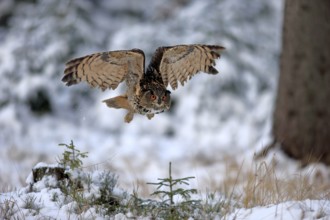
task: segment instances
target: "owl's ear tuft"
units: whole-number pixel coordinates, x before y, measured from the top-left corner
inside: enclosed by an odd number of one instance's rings
[[[154,95],[154,91],[150,89],[146,91],[145,94],[152,95]]]

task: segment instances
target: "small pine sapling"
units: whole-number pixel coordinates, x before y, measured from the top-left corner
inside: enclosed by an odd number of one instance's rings
[[[59,164],[66,168],[68,165],[72,171],[73,170],[74,170],[81,167],[83,163],[81,159],[89,157],[88,156],[88,152],[82,152],[75,147],[72,140],[71,139],[71,143],[69,145],[67,144],[59,144],[59,146],[63,146],[66,148],[62,154],[62,158],[59,158],[58,161]]]
[[[198,190],[194,189],[185,189],[178,186],[181,185],[189,185],[189,180],[196,178],[192,176],[180,178],[173,178],[172,176],[171,161],[169,164],[169,176],[166,178],[158,178],[159,182],[153,183],[146,183],[148,184],[157,186],[157,190],[151,194],[152,196],[159,195],[164,199],[161,205],[163,207],[169,207],[169,219],[176,219],[180,216],[183,217],[182,214],[184,215],[185,211],[186,211],[192,208],[193,209],[199,205],[200,205],[200,200],[195,200],[191,199],[192,194],[196,194]],[[183,198],[183,201],[176,204],[173,198],[177,196]],[[168,190],[162,190],[160,189],[167,186]]]

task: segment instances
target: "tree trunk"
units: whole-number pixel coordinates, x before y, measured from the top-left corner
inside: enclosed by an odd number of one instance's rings
[[[285,4],[284,19],[283,40],[280,73],[275,111],[274,116],[273,133],[275,141],[280,144],[281,148],[287,155],[300,160],[304,163],[322,162],[330,166],[330,0],[287,0]]]

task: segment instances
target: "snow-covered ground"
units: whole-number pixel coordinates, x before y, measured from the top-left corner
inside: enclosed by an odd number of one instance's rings
[[[190,0],[179,1],[171,0],[164,4],[159,1],[147,0],[133,2],[128,0],[94,2],[89,0],[73,1],[39,0],[37,4],[5,0],[0,3],[0,162],[0,182],[2,191],[8,191],[25,186],[25,180],[34,165],[40,161],[54,163],[63,150],[58,144],[73,141],[80,150],[89,152],[89,156],[84,162],[86,169],[95,167],[110,170],[119,175],[119,186],[129,191],[139,188],[141,194],[147,196],[151,190],[145,183],[154,182],[157,178],[166,176],[168,163],[172,161],[174,176],[196,176],[192,185],[202,191],[216,191],[222,189],[222,185],[229,175],[237,175],[238,169],[228,170],[233,163],[248,169],[254,167],[253,155],[271,141],[271,121],[278,73],[283,5],[282,1],[276,0],[265,1],[213,0],[208,1]],[[221,73],[213,77],[202,73],[195,77],[185,86],[172,93],[174,105],[170,112],[156,115],[151,121],[139,115],[129,124],[123,123],[124,111],[107,108],[100,100],[117,95],[123,90],[101,92],[90,88],[84,84],[68,87],[61,82],[65,62],[72,58],[99,51],[139,48],[145,51],[148,60],[158,46],[189,43],[219,44],[226,48],[216,67]],[[257,210],[276,219],[286,219],[281,217],[305,215],[307,219],[317,215],[319,208],[324,207],[325,202],[307,200],[237,211],[236,219],[242,218],[259,219],[252,217]],[[277,167],[283,179],[300,173],[299,165],[275,151],[274,155],[279,155]],[[265,159],[272,160],[273,154]]]
[[[261,220],[268,219],[266,220],[293,219],[330,219],[330,205],[329,200],[305,200],[303,201],[291,201],[282,203],[278,205],[270,205],[263,207],[257,207],[250,209],[240,209],[230,215],[225,218],[227,219],[232,219],[257,220]]]
[[[0,199],[0,213],[2,218],[25,219],[113,219],[117,220],[134,219],[153,219],[153,215],[160,219],[160,210],[166,209],[154,200],[154,206],[147,212],[141,212],[145,214],[136,215],[138,208],[142,203],[136,203],[140,205],[132,205],[132,198],[124,191],[116,186],[116,175],[108,171],[79,172],[68,169],[72,181],[79,179],[82,186],[79,190],[79,197],[72,197],[74,194],[63,191],[64,182],[59,183],[64,180],[59,180],[57,176],[46,175],[40,180],[35,180],[37,176],[30,174],[26,181],[27,186],[18,190],[12,192],[2,193]],[[235,220],[239,219],[250,220],[257,220],[308,219],[321,219],[325,220],[330,219],[330,200],[326,199],[320,199],[316,200],[308,199],[293,201],[287,201],[279,203],[271,203],[266,205],[249,208],[241,208],[233,203],[228,211],[224,212],[212,210],[212,204],[216,205],[220,205],[220,210],[225,208],[225,204],[229,204],[227,198],[218,199],[216,195],[212,199],[204,200],[199,193],[194,199],[198,199],[202,201],[203,206],[198,206],[190,212],[183,214],[191,219],[222,219]],[[60,167],[56,164],[51,164],[39,163],[33,169],[40,169],[45,168],[52,169]],[[102,201],[109,201],[114,205],[103,207],[97,202],[101,197],[103,195]],[[105,207],[115,207],[119,204],[123,207],[111,214]],[[151,200],[144,200],[144,204],[150,203]],[[111,202],[116,200],[120,203]]]

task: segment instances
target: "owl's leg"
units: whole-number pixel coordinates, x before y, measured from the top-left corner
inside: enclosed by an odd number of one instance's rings
[[[128,110],[128,112],[125,117],[124,120],[124,121],[128,123],[131,122],[134,116],[134,111],[129,103],[126,95],[123,95],[104,100],[102,101],[105,102],[108,107],[113,108],[120,109],[118,108],[123,108]]]
[[[134,116],[134,112],[130,111],[126,114],[126,115],[124,119],[124,120],[126,123],[130,123],[133,119]]]
[[[150,121],[154,116],[154,114],[149,114],[145,115],[147,116]]]
[[[112,98],[104,100],[102,101],[105,102],[108,107],[113,108],[120,109],[118,108],[123,108],[129,110],[131,110],[132,109],[127,99],[127,97],[128,96],[123,95],[119,96]]]

